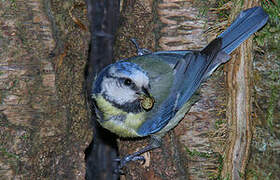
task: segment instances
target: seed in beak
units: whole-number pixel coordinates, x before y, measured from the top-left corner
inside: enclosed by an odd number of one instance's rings
[[[143,95],[139,97],[140,100],[140,104],[143,109],[147,111],[151,110],[152,109],[155,102],[154,98],[150,96]]]

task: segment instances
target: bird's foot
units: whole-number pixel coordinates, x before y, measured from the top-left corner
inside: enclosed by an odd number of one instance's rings
[[[118,168],[115,171],[115,173],[122,174],[124,174],[123,169],[122,171],[123,168],[128,162],[133,161],[138,161],[138,160],[142,161],[142,164],[146,163],[145,162],[145,158],[143,156],[131,154],[132,155],[127,155],[124,157],[120,159],[115,159],[115,161],[119,162]]]
[[[136,39],[132,38],[131,39],[132,43],[134,44],[137,50],[137,53],[139,56],[151,53],[153,52],[149,50],[144,48],[140,48],[138,43],[137,43]]]

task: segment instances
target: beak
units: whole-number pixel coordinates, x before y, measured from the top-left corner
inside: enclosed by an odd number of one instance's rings
[[[146,89],[148,88],[142,88],[142,93],[143,91],[146,96],[151,97],[151,96],[148,90]]]
[[[142,100],[145,98],[152,98],[152,97],[148,90],[146,90],[148,89],[143,87],[140,92],[136,93],[139,95],[139,99]]]

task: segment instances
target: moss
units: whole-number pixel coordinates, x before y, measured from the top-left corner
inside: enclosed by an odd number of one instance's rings
[[[192,157],[196,156],[206,158],[210,158],[211,157],[210,153],[200,152],[195,149],[192,151],[188,148],[186,146],[185,149],[190,156]]]
[[[280,86],[274,85],[272,85],[271,90],[271,95],[269,99],[269,104],[267,112],[267,119],[266,119],[268,126],[271,129],[269,130],[273,130],[274,122],[274,115],[277,104],[279,98]]]
[[[218,159],[218,163],[217,161],[218,165],[218,173],[216,174],[210,175],[209,178],[211,180],[228,180],[230,179],[230,175],[231,174],[227,173],[226,177],[224,177],[222,176],[222,172],[224,164],[224,158],[221,154],[218,153],[214,155],[219,157],[217,157]]]
[[[272,178],[272,173],[268,173],[266,177],[260,177],[259,174],[254,170],[250,169],[245,173],[248,174],[250,177],[250,179],[255,180],[263,179],[266,180],[272,180],[275,178]]]
[[[250,179],[255,180],[261,180],[259,179],[268,180],[272,180],[275,178],[272,177],[272,173],[266,174],[268,175],[264,177],[260,177],[259,175],[255,170],[249,169],[246,173],[249,177],[250,175]]]
[[[16,0],[3,0],[1,1],[5,1],[9,2],[10,6],[10,8],[16,8]]]
[[[224,161],[222,160],[224,160],[223,156],[219,154],[218,159],[219,166],[218,167],[218,174],[217,179],[221,179],[221,174],[223,169]]]
[[[280,0],[268,0],[260,2],[264,9],[269,15],[269,20],[266,26],[261,31],[257,33],[255,40],[257,44],[261,50],[258,50],[265,56],[260,58],[262,58],[264,62],[266,70],[261,72],[255,73],[261,77],[256,77],[255,81],[259,83],[265,85],[260,85],[261,89],[262,89],[268,92],[267,102],[264,101],[265,105],[261,105],[263,108],[262,112],[266,113],[261,116],[265,121],[268,128],[272,131],[275,129],[275,122],[277,118],[277,103],[279,98],[280,84],[280,68],[276,68],[280,66],[279,60],[280,52],[279,42],[280,40]],[[262,93],[258,96],[264,96]],[[260,104],[263,104],[263,102],[257,102]]]
[[[9,159],[12,159],[19,160],[19,156],[13,153],[7,152],[9,151],[4,148],[0,147],[0,151],[2,155],[3,153],[3,156]]]
[[[260,179],[276,179],[280,175],[277,172],[279,168],[279,150],[273,146],[279,142],[280,128],[279,130],[280,117],[278,101],[280,97],[280,61],[279,63],[280,49],[279,45],[280,37],[280,25],[279,21],[280,9],[280,0],[267,0],[261,2],[261,5],[268,14],[269,18],[267,25],[260,31],[256,35],[254,39],[256,42],[257,47],[253,49],[256,50],[254,61],[254,85],[255,89],[254,96],[254,111],[256,116],[253,119],[254,126],[256,126],[251,146],[251,156],[248,164],[248,169],[246,172],[246,179],[251,179],[255,180]]]
[[[270,51],[273,52],[277,53],[279,56],[280,52],[280,48],[278,44],[280,40],[280,18],[279,20],[280,14],[280,0],[265,0],[267,1],[262,1],[262,3],[261,4],[264,9],[269,15],[269,19],[268,23],[257,35],[255,39],[257,43],[259,46],[263,46],[266,44],[270,45],[269,46]]]
[[[215,128],[218,129],[219,129],[221,125],[226,123],[226,120],[224,119],[219,119],[215,121]]]
[[[220,0],[222,1],[217,1],[216,4],[216,8],[219,9],[220,9],[217,14],[219,18],[220,19],[224,19],[222,18],[228,19],[230,12],[230,11],[226,8],[223,7],[228,3],[232,1],[228,0]]]
[[[228,19],[228,18],[230,11],[228,11],[227,4],[231,2],[231,0],[222,0],[218,1],[208,0],[203,0],[199,1],[194,2],[199,9],[199,16],[202,17],[206,17],[210,10],[211,11],[216,11],[214,12],[218,15],[218,19]]]
[[[14,169],[16,174],[18,174],[20,166],[19,167],[19,162],[20,158],[17,154],[9,152],[5,147],[4,149],[1,145],[0,148],[0,155],[1,155],[0,157],[4,159],[5,159],[6,163],[14,167],[12,168]]]

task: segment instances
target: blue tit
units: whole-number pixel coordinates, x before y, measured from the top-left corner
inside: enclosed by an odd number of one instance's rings
[[[141,154],[155,148],[160,147],[161,143],[161,139],[166,133],[177,125],[197,99],[195,93],[203,81],[220,65],[227,62],[230,58],[229,54],[237,48],[240,44],[265,25],[268,19],[268,16],[261,7],[255,7],[243,11],[239,14],[234,22],[221,34],[200,51],[185,50],[179,51],[169,51],[151,52],[138,49],[140,53],[138,56],[121,60],[104,68],[96,77],[92,89],[92,97],[99,123],[105,128],[121,137],[141,137],[150,136],[151,140],[149,145],[143,149],[121,159],[119,159],[120,163],[119,168],[122,168],[127,162],[137,160],[145,160]]]

